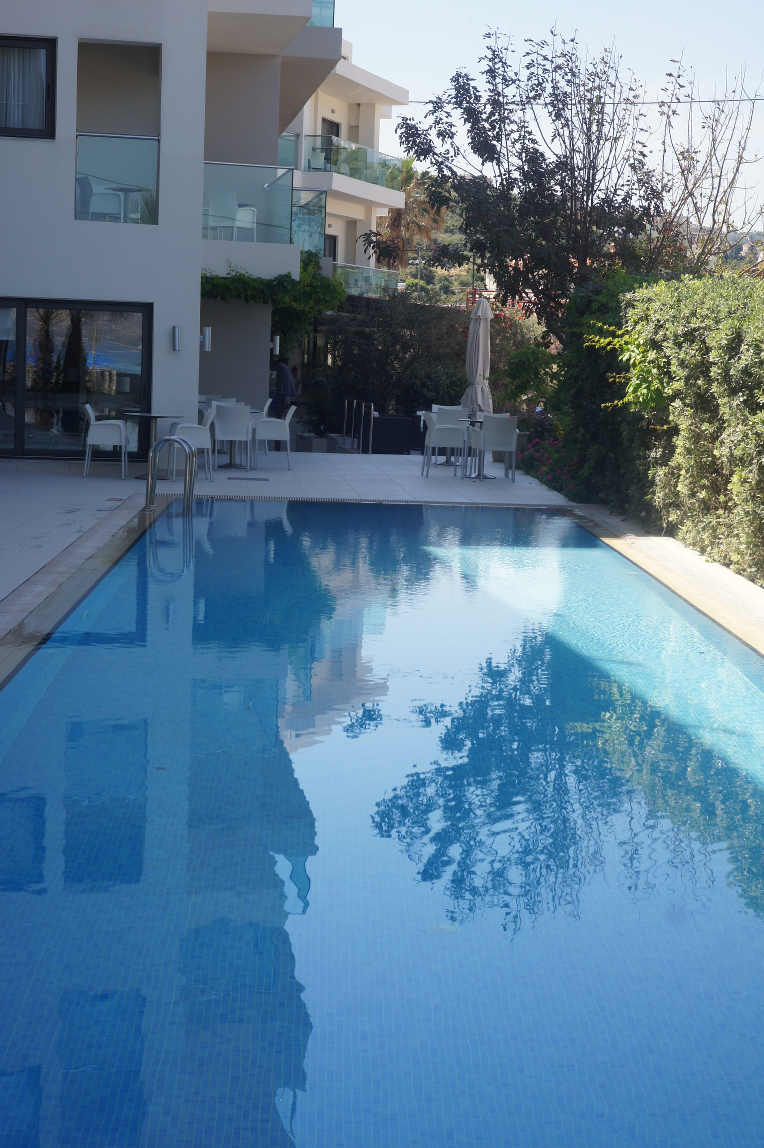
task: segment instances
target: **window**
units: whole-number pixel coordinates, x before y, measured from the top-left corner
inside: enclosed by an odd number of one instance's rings
[[[138,416],[150,408],[151,306],[132,303],[119,303],[0,299],[0,458],[6,455],[83,457],[88,423],[85,406],[89,404],[99,418],[116,418],[127,422],[129,452],[145,454],[147,443],[146,420]]]
[[[55,99],[55,41],[0,36],[0,136],[32,138],[53,138],[55,133],[54,113]]]
[[[326,233],[324,235],[324,258],[330,258],[333,262],[337,262],[337,236]]]

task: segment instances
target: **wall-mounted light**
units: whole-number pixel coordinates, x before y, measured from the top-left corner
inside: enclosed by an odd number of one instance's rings
[[[205,352],[211,352],[211,327],[207,326],[202,328],[202,332],[200,335],[200,343]]]
[[[271,345],[273,352],[274,357],[278,357],[280,349],[280,335],[273,335]]]
[[[173,351],[178,353],[181,349],[181,329],[180,325],[173,325],[172,331]]]

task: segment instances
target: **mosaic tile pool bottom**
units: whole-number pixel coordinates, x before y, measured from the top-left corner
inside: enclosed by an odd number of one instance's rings
[[[197,501],[192,520],[165,515],[0,692],[0,1148],[244,1148],[296,1144],[305,1148],[648,1146],[687,1148],[760,1146],[764,1124],[764,676],[762,660],[568,520],[553,513],[494,509]]]

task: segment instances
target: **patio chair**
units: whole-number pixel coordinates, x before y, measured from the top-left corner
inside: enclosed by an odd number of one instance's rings
[[[491,414],[485,413],[481,426],[468,428],[468,442],[470,447],[483,454],[487,450],[504,453],[504,477],[508,479],[510,454],[512,467],[512,482],[515,482],[517,438],[517,417],[506,414]],[[481,475],[485,463],[478,468]]]
[[[247,470],[250,466],[251,420],[251,413],[248,406],[244,404],[235,406],[215,403],[213,407],[214,412],[213,417],[209,425],[214,427],[215,445],[213,456],[215,469],[217,469],[217,461],[218,445],[222,440],[231,443],[240,443],[247,448]]]
[[[127,426],[125,420],[97,420],[94,412],[90,404],[85,404],[84,407],[88,420],[84,477],[88,477],[92,451],[92,447],[119,447],[121,460],[121,479],[127,479],[127,459],[128,437]]]
[[[94,191],[91,196],[88,211],[88,220],[92,220],[94,216],[103,216],[105,221],[111,221],[122,222],[123,203],[122,196],[116,192],[98,192]]]
[[[296,406],[291,406],[284,420],[264,417],[260,419],[255,426],[254,457],[254,466],[257,470],[258,456],[258,442],[281,441],[286,442],[287,464],[287,469],[291,471],[290,454],[290,422],[296,410]]]
[[[445,406],[439,405],[433,408],[433,413],[435,417],[435,424],[439,427],[457,427],[461,430],[464,438],[466,433],[463,428],[467,425],[462,421],[460,424],[459,419],[464,420],[466,413],[461,406]],[[435,465],[445,465],[449,464],[449,455],[450,447],[446,448],[444,462],[440,464],[437,461],[437,448],[445,444],[440,442],[436,448],[436,461]]]
[[[268,416],[269,409],[272,403],[272,399],[269,397],[266,401],[262,410],[262,411],[251,409],[252,421],[252,426],[253,434],[255,433],[256,427],[261,419]],[[265,442],[265,446],[266,456],[268,453],[267,439]]]
[[[210,429],[210,425],[215,416],[215,405],[213,404],[206,412],[202,424],[180,423],[173,424],[171,435],[176,435],[186,440],[193,447],[195,454],[195,461],[198,469],[198,452],[202,451],[204,459],[205,475],[208,481],[212,481],[212,441]],[[173,446],[172,475],[171,481],[175,482],[176,472],[176,466],[177,446]]]
[[[438,425],[434,415],[429,412],[423,412],[423,417],[427,426],[421,473],[429,476],[430,464],[433,451],[441,447],[454,450],[454,476],[456,476],[457,456],[465,450],[465,431],[459,425]]]

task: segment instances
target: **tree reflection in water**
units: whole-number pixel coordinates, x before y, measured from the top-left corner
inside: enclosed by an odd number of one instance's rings
[[[376,807],[372,822],[380,837],[396,837],[426,883],[443,882],[452,921],[461,921],[484,909],[503,910],[503,927],[513,932],[545,913],[561,911],[577,916],[585,887],[606,868],[632,898],[677,892],[701,900],[714,881],[713,846],[724,841],[731,865],[730,876],[749,908],[760,914],[764,908],[764,810],[759,788],[613,679],[606,678],[582,657],[546,633],[529,633],[504,665],[488,660],[480,669],[475,689],[452,713],[442,706],[419,706],[414,711],[421,724],[443,726],[439,740],[444,759],[415,774]]]

